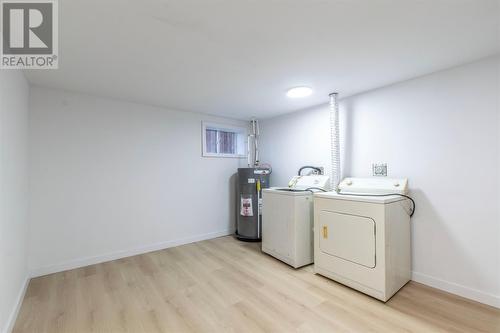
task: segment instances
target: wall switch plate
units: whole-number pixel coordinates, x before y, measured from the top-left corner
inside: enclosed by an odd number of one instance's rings
[[[372,170],[373,176],[387,176],[387,163],[373,163],[372,166]]]

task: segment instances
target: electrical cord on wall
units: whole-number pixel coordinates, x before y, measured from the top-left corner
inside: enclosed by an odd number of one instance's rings
[[[337,191],[337,194],[341,195],[352,196],[362,196],[377,197],[398,196],[403,197],[410,200],[412,203],[412,209],[409,215],[411,218],[414,214],[416,209],[416,205],[414,199],[407,195],[397,193],[387,194],[360,194],[346,193],[342,193],[339,191]],[[309,187],[311,188],[306,188],[305,191],[309,191],[314,193],[313,189],[314,190],[318,190],[324,192],[329,192],[321,188],[315,187]]]

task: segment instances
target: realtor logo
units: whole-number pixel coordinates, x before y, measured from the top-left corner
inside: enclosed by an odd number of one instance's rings
[[[56,69],[58,66],[58,45],[57,4],[56,0],[32,0],[28,1],[10,0],[0,0],[2,23],[1,60],[0,67],[5,68],[16,69],[20,68],[27,69]]]

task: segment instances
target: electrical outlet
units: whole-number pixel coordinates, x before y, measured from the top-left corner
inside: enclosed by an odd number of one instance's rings
[[[373,163],[372,166],[372,172],[373,176],[387,176],[387,163]]]

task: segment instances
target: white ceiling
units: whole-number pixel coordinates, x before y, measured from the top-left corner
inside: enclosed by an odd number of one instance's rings
[[[327,102],[330,91],[339,91],[342,97],[472,61],[500,52],[499,31],[499,0],[138,0],[60,0],[59,4],[60,28],[60,61],[58,70],[26,70],[28,79],[35,84],[179,109],[246,119],[252,116],[264,118]],[[285,93],[289,87],[306,84],[314,89],[314,95],[300,100],[286,98]]]

